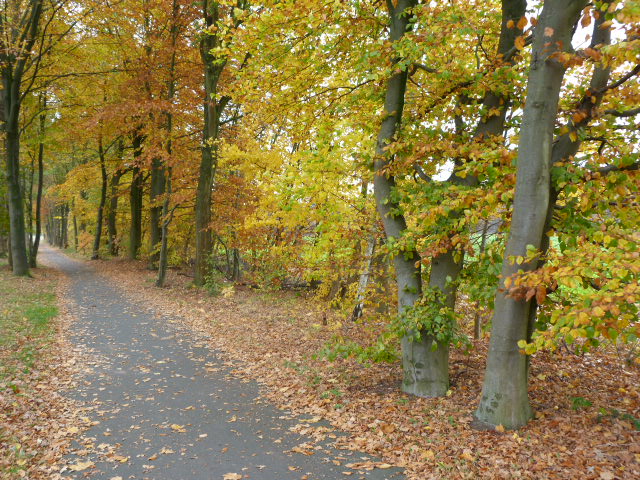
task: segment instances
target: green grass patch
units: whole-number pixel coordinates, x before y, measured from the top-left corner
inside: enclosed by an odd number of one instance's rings
[[[58,313],[54,291],[56,286],[55,279],[42,276],[35,278],[17,278],[12,275],[7,266],[6,260],[0,260],[0,381],[7,380],[18,377],[22,374],[29,374],[38,360],[38,355],[51,338],[55,329],[51,321]]]
[[[0,395],[5,391],[9,394],[3,397],[8,403],[0,403],[4,418],[13,419],[14,426],[0,424],[0,478],[29,478],[25,475],[35,456],[24,447],[25,439],[15,434],[31,427],[31,421],[21,416],[31,399],[41,394],[32,389],[43,377],[38,373],[46,360],[43,356],[47,351],[55,332],[55,325],[52,320],[58,314],[55,291],[57,280],[55,276],[47,274],[46,270],[35,271],[33,277],[13,277],[5,259],[0,259]]]

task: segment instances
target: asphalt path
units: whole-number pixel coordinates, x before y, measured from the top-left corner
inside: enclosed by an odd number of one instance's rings
[[[293,416],[260,398],[258,383],[234,377],[216,352],[206,347],[203,339],[155,314],[143,305],[132,304],[117,285],[95,271],[92,263],[74,260],[45,244],[41,255],[44,263],[58,269],[70,278],[71,309],[75,319],[71,328],[71,341],[87,352],[92,361],[84,367],[79,389],[70,395],[83,405],[93,407],[87,415],[93,424],[75,446],[76,453],[67,457],[68,467],[63,474],[68,478],[159,480],[217,480],[230,479],[279,480],[364,479],[379,480],[404,478],[398,469],[367,470],[348,468],[346,464],[379,461],[366,454],[336,449],[326,443],[311,445],[311,439],[294,433],[289,429],[311,419]],[[93,461],[93,466],[74,472],[71,466]],[[291,452],[302,444],[299,450],[310,454]]]

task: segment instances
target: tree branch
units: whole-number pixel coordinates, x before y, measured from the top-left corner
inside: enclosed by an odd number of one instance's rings
[[[640,107],[624,111],[621,111],[613,109],[609,109],[604,111],[605,114],[612,115],[617,117],[626,118],[634,116],[640,114]]]

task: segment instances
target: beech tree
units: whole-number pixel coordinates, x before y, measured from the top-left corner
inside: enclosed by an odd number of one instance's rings
[[[204,69],[204,122],[202,144],[202,158],[200,164],[195,209],[196,248],[195,261],[195,285],[203,285],[209,270],[210,257],[212,250],[212,236],[210,228],[212,204],[211,200],[213,184],[218,161],[221,121],[224,112],[231,100],[230,95],[220,95],[220,83],[229,60],[230,47],[235,31],[242,22],[249,3],[243,0],[235,2],[221,2],[204,0],[202,4],[202,16],[205,25],[200,42],[200,51]]]
[[[3,84],[4,123],[2,129],[5,136],[5,172],[8,188],[8,197],[13,274],[18,275],[28,275],[29,267],[26,240],[25,220],[23,204],[23,194],[20,184],[20,110],[25,96],[30,90],[29,86],[22,85],[27,70],[34,67],[33,60],[33,49],[39,37],[39,27],[46,1],[42,0],[27,1],[23,0],[7,0],[0,14],[0,68]]]
[[[527,360],[517,343],[526,338],[532,300],[510,298],[505,291],[504,280],[521,271],[536,269],[537,263],[531,260],[518,264],[512,260],[516,257],[527,257],[528,249],[540,250],[543,241],[545,222],[549,205],[554,128],[557,115],[560,92],[566,68],[562,54],[570,51],[572,36],[586,2],[581,0],[567,2],[559,0],[546,0],[534,34],[532,57],[527,87],[528,91],[523,117],[518,148],[517,179],[513,210],[513,214],[502,273],[502,285],[497,294],[492,324],[492,333],[481,402],[476,413],[477,419],[491,425],[502,425],[507,428],[517,428],[525,424],[533,415],[528,399]]]

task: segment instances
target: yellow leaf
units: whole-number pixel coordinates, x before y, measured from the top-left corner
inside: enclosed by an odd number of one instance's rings
[[[243,476],[237,473],[228,473],[223,475],[223,480],[241,480]]]
[[[524,16],[522,16],[518,22],[517,26],[519,30],[524,30],[528,22],[527,18]]]
[[[88,468],[95,466],[94,462],[87,460],[89,461],[82,462],[80,461],[75,464],[70,466],[70,470],[75,471],[82,471],[87,469]]]
[[[515,45],[518,50],[520,50],[524,49],[526,42],[523,36],[518,36],[515,40]]]
[[[464,449],[463,453],[461,454],[461,458],[468,461],[473,461],[475,460],[470,449]]]
[[[435,458],[435,453],[432,451],[434,450],[427,450],[422,453],[422,457],[428,460],[431,460]]]
[[[495,430],[501,433],[504,433],[505,431],[505,430],[504,426],[500,424],[495,427]]]

